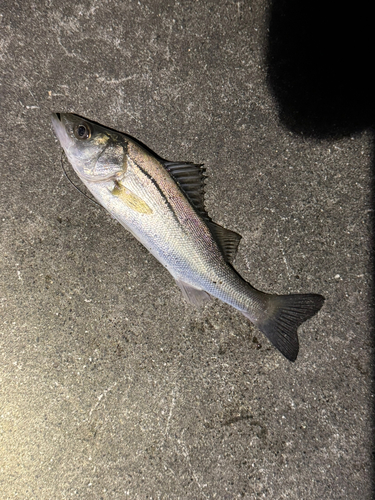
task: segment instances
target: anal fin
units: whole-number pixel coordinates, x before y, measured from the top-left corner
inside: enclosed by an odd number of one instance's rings
[[[205,291],[194,287],[180,280],[175,280],[180,289],[185,300],[194,306],[198,307],[203,305],[210,300],[211,300],[211,296]]]

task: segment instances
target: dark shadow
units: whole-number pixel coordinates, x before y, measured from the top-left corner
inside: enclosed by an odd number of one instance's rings
[[[374,21],[370,1],[350,3],[341,2],[334,6],[328,1],[273,0],[270,7],[268,51],[268,73],[270,87],[279,105],[280,119],[290,129],[296,132],[322,137],[332,137],[352,134],[374,125],[375,97],[375,52]]]
[[[375,20],[372,14],[373,2],[366,0],[360,0],[356,2],[345,2],[286,0],[270,0],[268,50],[267,54],[268,80],[271,91],[278,105],[280,119],[284,126],[296,133],[319,139],[334,139],[358,133],[369,128],[375,131]],[[373,163],[372,190],[373,208],[375,199],[375,166]],[[372,293],[372,305],[375,303],[374,287]]]

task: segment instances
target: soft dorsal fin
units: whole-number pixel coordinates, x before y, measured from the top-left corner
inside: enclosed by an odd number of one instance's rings
[[[236,255],[238,248],[239,243],[242,237],[242,236],[237,233],[230,230],[226,229],[219,225],[211,221],[205,221],[223,254],[225,259],[228,263],[232,263]]]
[[[208,215],[205,209],[204,202],[204,192],[205,176],[204,174],[205,170],[202,164],[196,164],[188,162],[174,162],[164,161],[164,165],[166,169],[187,197],[190,202],[199,214],[201,216],[205,219],[209,219]]]

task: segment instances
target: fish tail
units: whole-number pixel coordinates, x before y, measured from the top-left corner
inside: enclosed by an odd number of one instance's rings
[[[299,342],[297,332],[298,327],[304,322],[316,314],[321,308],[324,302],[324,297],[318,294],[294,294],[290,295],[266,295],[267,305],[267,316],[255,323],[260,330],[285,357],[291,361],[295,361],[297,357],[299,349]],[[245,316],[249,316],[244,312]]]

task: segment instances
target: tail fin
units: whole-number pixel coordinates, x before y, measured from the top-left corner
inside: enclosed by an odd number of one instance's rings
[[[304,322],[316,314],[322,306],[325,300],[323,296],[316,294],[295,294],[291,295],[270,295],[268,299],[270,313],[266,319],[259,322],[256,325],[267,337],[280,352],[290,361],[295,361],[297,357],[299,349],[299,344],[297,332],[298,327]]]

